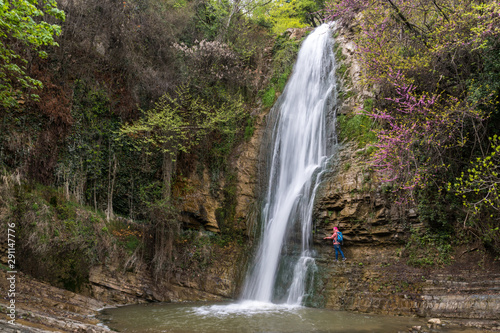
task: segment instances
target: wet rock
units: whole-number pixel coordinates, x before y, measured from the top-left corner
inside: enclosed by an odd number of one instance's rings
[[[193,173],[188,177],[184,177],[175,184],[173,188],[173,196],[180,199],[181,204],[180,207],[182,221],[189,227],[194,228],[203,229],[214,232],[219,232],[219,227],[216,218],[216,209],[221,206],[220,202],[222,198],[218,198],[213,194],[212,183],[206,168],[200,176],[198,173]],[[216,185],[222,187],[223,183]]]
[[[119,304],[142,303],[147,301],[158,300],[154,296],[154,289],[151,293],[151,289],[154,284],[152,280],[144,271],[132,272],[123,272],[112,265],[106,266],[101,265],[90,268],[89,281],[91,285],[92,295],[96,298],[112,304]]]
[[[428,323],[435,325],[441,325],[441,320],[438,318],[432,318],[428,320]]]
[[[290,39],[298,40],[304,37],[306,34],[307,33],[313,30],[313,29],[309,27],[304,27],[306,28],[290,28],[285,31],[285,34],[288,34]]]

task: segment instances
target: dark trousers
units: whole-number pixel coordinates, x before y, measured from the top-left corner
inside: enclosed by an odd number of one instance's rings
[[[339,244],[334,244],[335,253],[335,257],[337,261],[338,259],[338,257],[339,251],[340,253],[343,259],[344,258],[346,257],[344,255]]]

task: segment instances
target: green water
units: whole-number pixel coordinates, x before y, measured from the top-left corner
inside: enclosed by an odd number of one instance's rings
[[[184,333],[193,332],[216,333],[228,332],[235,333],[285,333],[292,332],[296,333],[311,332],[331,333],[342,332],[358,333],[367,332],[382,333],[404,331],[415,325],[421,325],[425,327],[425,320],[416,318],[371,315],[332,310],[250,303],[243,304],[199,303],[155,303],[144,305],[135,305],[102,310],[100,317],[103,323],[110,328],[122,332],[155,332]],[[445,332],[459,332],[459,330]]]

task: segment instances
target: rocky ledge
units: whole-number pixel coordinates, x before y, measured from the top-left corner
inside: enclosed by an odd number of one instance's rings
[[[11,300],[3,297],[0,301],[0,332],[7,332],[59,332],[84,332],[89,333],[112,332],[105,327],[101,326],[95,317],[100,309],[104,308],[107,304],[92,298],[84,296],[37,281],[20,272],[16,273],[15,296],[15,319],[9,316],[11,312],[8,308]],[[9,285],[6,271],[0,270],[0,294],[8,295]]]
[[[446,327],[453,325],[478,327],[484,330],[500,331],[500,262],[478,250],[477,244],[464,244],[454,248],[447,265],[413,267],[408,265],[405,250],[410,230],[416,230],[423,227],[415,209],[404,209],[392,201],[374,175],[365,169],[365,155],[353,144],[344,144],[338,153],[337,164],[326,178],[317,194],[314,215],[314,242],[318,253],[317,262],[319,269],[315,305],[338,310],[429,318],[439,318]],[[333,226],[337,226],[345,234],[342,249],[347,258],[346,262],[334,262],[335,255],[331,242],[322,239],[327,235],[331,235]]]

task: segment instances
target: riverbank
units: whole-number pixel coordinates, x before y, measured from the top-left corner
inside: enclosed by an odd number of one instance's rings
[[[6,298],[9,288],[6,271],[0,270],[0,292],[3,297],[0,301],[0,332],[7,332],[87,332],[91,333],[110,332],[107,328],[99,325],[99,321],[95,317],[99,310],[109,305],[95,299],[52,286],[36,280],[20,272],[16,273],[17,279],[15,297],[10,299]],[[11,305],[10,300],[15,300],[15,306],[14,319],[8,316],[11,312],[7,307]]]
[[[82,295],[48,285],[19,272],[16,296],[16,313],[15,325],[10,325],[7,313],[8,300],[4,297],[0,301],[0,331],[9,333],[28,332],[38,333],[55,332],[76,332],[95,333],[114,332],[101,324],[97,317],[99,311],[106,307],[113,307],[126,304],[106,303],[87,296]],[[500,321],[481,318],[470,319],[452,318],[444,315],[440,318],[431,318],[422,313],[417,316],[422,318],[423,325],[407,329],[416,332],[443,332],[451,330],[466,330],[466,332],[500,332]],[[449,309],[458,306],[464,306],[468,304],[458,299],[462,296],[458,295],[454,297],[444,300],[434,306]],[[353,272],[359,264],[350,262],[338,267],[338,274]],[[7,275],[5,271],[0,271],[0,292],[5,296],[7,291]],[[360,307],[356,310],[347,311],[355,313],[373,313],[380,312],[373,309]],[[371,298],[372,307],[382,302],[382,298]],[[479,295],[470,295],[467,297],[481,299]],[[386,297],[386,302],[390,302],[390,297]]]

